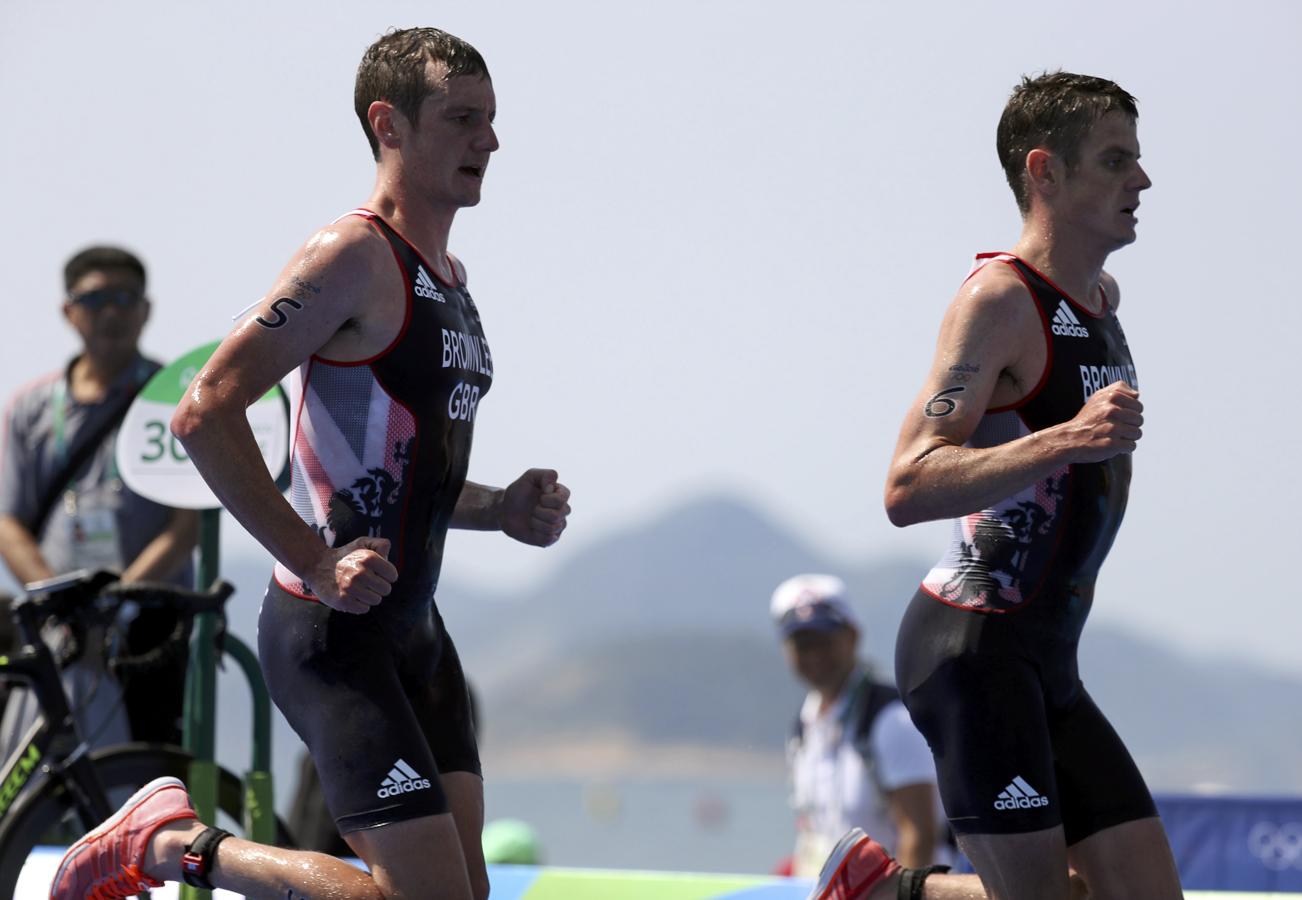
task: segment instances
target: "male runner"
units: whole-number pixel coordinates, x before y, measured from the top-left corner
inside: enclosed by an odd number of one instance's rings
[[[911,715],[933,750],[947,815],[985,890],[949,876],[902,872],[866,835],[848,836],[826,868],[818,898],[994,897],[1000,900],[1054,900],[1070,896],[1068,863],[1083,877],[1092,897],[1162,900],[1181,896],[1174,860],[1144,781],[1121,741],[1086,693],[1077,672],[1077,643],[1092,601],[1095,578],[1121,522],[1142,418],[1135,368],[1116,314],[1120,292],[1102,266],[1110,253],[1134,241],[1140,193],[1152,185],[1139,163],[1135,100],[1109,80],[1058,72],[1022,81],[1004,110],[997,133],[998,152],[1025,223],[1013,252],[982,254],[944,316],[932,371],[904,423],[886,485],[886,511],[896,526],[956,516],[953,542],[906,610],[897,642],[897,682]]]
[[[482,782],[465,681],[434,601],[446,528],[498,529],[525,543],[548,547],[565,528],[569,493],[551,470],[532,469],[502,491],[466,481],[474,417],[492,376],[492,361],[461,264],[446,251],[455,212],[478,203],[488,158],[496,149],[494,91],[485,63],[474,47],[442,31],[426,28],[392,32],[368,48],[358,71],[354,104],[378,163],[376,185],[366,205],[313,235],[282,273],[273,290],[219,347],[177,410],[172,426],[223,503],[279,561],[259,619],[259,652],[272,697],[304,740],[319,770],[332,815],[369,874],[330,856],[254,845],[196,822],[181,783],[165,778],[147,785],[110,820],[70,849],[56,876],[53,897],[128,896],[141,885],[181,879],[263,898],[486,898],[489,889],[480,843],[483,815]],[[286,503],[267,475],[245,417],[245,407],[293,370],[295,421],[291,499]]]

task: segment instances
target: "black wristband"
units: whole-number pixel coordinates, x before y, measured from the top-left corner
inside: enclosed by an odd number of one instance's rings
[[[187,885],[213,891],[213,886],[207,877],[212,868],[216,848],[221,841],[232,835],[228,831],[215,827],[209,827],[187,846],[181,862],[181,875]]]
[[[914,869],[906,868],[902,870],[897,893],[897,900],[923,900],[924,882],[930,874],[949,872],[949,866],[936,865],[921,869]]]

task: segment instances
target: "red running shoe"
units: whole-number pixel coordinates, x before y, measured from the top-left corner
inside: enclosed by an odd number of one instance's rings
[[[144,873],[143,866],[150,839],[161,826],[173,821],[196,818],[183,783],[174,777],[160,777],[143,786],[111,817],[72,846],[62,859],[51,888],[50,900],[121,900],[162,884]]]
[[[847,832],[833,849],[821,870],[818,882],[807,900],[864,900],[872,889],[902,868],[880,844],[872,839],[861,829],[856,827]]]

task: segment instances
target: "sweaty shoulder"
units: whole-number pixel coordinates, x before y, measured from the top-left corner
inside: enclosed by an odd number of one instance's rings
[[[387,241],[369,221],[359,216],[346,216],[315,232],[304,244],[297,261],[298,275],[314,274],[327,277],[339,287],[367,281],[387,275],[396,275],[394,258]]]
[[[985,263],[964,282],[955,299],[955,305],[968,306],[974,315],[991,316],[1004,321],[1022,319],[1038,323],[1038,317],[1028,289],[1020,276],[1012,266],[996,260],[992,260]]]
[[[383,350],[401,330],[405,313],[405,288],[402,274],[386,239],[365,219],[351,215],[315,232],[298,250],[276,280],[271,291],[254,306],[235,334],[239,347],[248,342],[258,346],[258,355],[276,354],[281,364],[295,365],[313,354],[340,361],[362,360]],[[273,347],[262,345],[274,336]]]
[[[1038,306],[1017,271],[1007,263],[991,259],[964,282],[945,314],[938,351],[941,381],[956,364],[983,369],[990,380],[984,388],[981,378],[968,382],[967,387],[982,408],[1005,406],[1020,401],[1041,376],[1047,356],[1044,326]]]

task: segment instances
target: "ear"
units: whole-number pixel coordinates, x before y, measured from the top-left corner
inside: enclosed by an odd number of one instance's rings
[[[72,315],[74,308],[74,304],[65,300],[61,307],[63,317],[71,324],[75,324]]]
[[[395,149],[401,146],[401,128],[406,126],[406,119],[387,101],[378,100],[372,102],[368,108],[367,118],[373,132],[380,145],[391,149]]]
[[[141,301],[141,326],[148,322],[152,309],[152,303],[146,298]]]
[[[1032,195],[1037,193],[1051,195],[1056,192],[1061,179],[1059,160],[1050,152],[1040,147],[1028,152],[1025,163],[1028,192]]]

